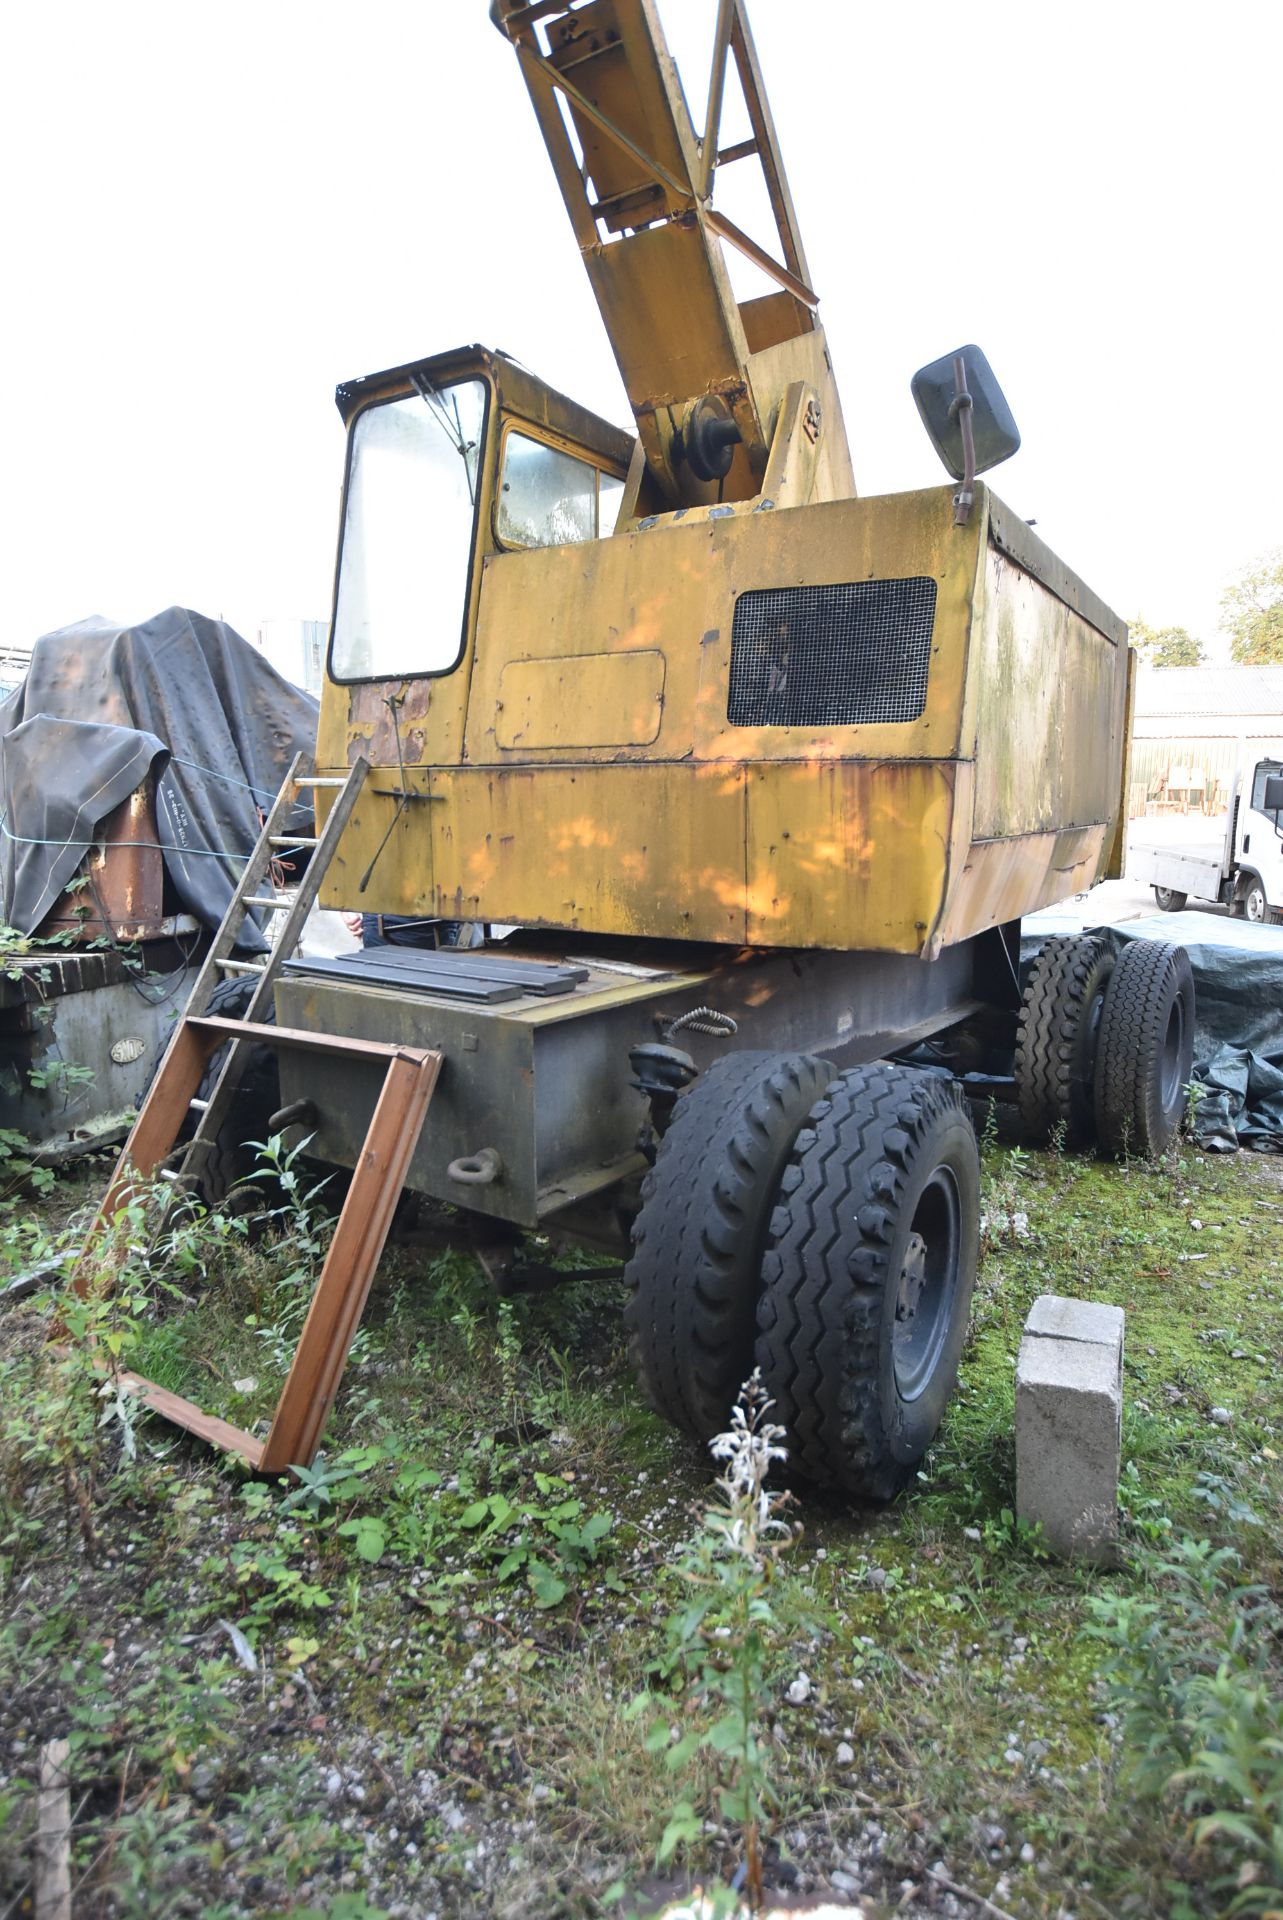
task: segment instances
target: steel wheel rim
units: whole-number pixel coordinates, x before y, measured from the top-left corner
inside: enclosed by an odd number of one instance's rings
[[[1179,1099],[1182,1089],[1182,1062],[1185,1026],[1185,1010],[1182,996],[1178,993],[1174,999],[1168,1018],[1161,1059],[1162,1102],[1165,1110],[1170,1110],[1175,1100]]]
[[[1258,887],[1253,887],[1245,897],[1245,916],[1249,921],[1260,923],[1264,920],[1265,906],[1263,890]]]
[[[943,1166],[937,1168],[917,1199],[897,1280],[892,1338],[892,1358],[897,1390],[904,1400],[915,1400],[926,1388],[935,1373],[952,1324],[952,1302],[956,1286],[961,1244],[961,1202],[953,1170]]]
[[[1107,981],[1093,996],[1086,1010],[1086,1015],[1083,1025],[1083,1037],[1079,1086],[1082,1097],[1090,1105],[1104,1004]]]

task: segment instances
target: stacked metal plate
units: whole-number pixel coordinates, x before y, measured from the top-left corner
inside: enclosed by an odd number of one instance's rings
[[[534,961],[477,950],[419,949],[378,946],[340,957],[294,958],[284,964],[288,973],[313,975],[356,985],[379,986],[490,1006],[515,1001],[529,995],[551,997],[568,994],[589,977],[587,967]]]

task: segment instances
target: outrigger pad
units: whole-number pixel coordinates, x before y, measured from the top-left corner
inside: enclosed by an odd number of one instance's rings
[[[590,975],[586,966],[536,962],[474,949],[417,949],[380,946],[337,957],[288,959],[285,971],[315,975],[356,985],[374,985],[491,1005],[514,1001],[529,995],[551,997],[569,994]]]

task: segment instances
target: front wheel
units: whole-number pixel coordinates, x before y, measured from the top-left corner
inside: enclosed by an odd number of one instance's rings
[[[756,1360],[786,1436],[789,1461],[805,1478],[863,1500],[888,1501],[908,1482],[936,1433],[956,1377],[966,1332],[979,1248],[979,1159],[974,1129],[959,1085],[943,1077],[883,1062],[845,1072],[813,1107],[784,1175],[763,1268]]]
[[[1268,916],[1268,904],[1263,886],[1259,879],[1252,878],[1243,892],[1238,896],[1233,905],[1232,912],[1238,917],[1242,917],[1253,923],[1264,923]]]
[[[739,1389],[751,1371],[763,1248],[783,1169],[799,1129],[833,1073],[825,1061],[807,1054],[745,1051],[719,1058],[681,1095],[644,1185],[626,1277],[633,1293],[625,1312],[633,1365],[654,1410],[699,1441],[707,1441],[726,1426]]]
[[[1157,905],[1163,912],[1179,912],[1185,908],[1188,898],[1187,892],[1155,885],[1153,889]]]

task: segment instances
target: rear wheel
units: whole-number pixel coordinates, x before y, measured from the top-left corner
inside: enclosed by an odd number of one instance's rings
[[[1158,908],[1165,912],[1181,912],[1187,904],[1188,896],[1186,892],[1155,885],[1153,890]]]
[[[1017,1097],[1024,1134],[1032,1141],[1042,1144],[1058,1134],[1069,1144],[1079,1144],[1093,1137],[1093,1075],[1098,1030],[1104,995],[1114,968],[1114,955],[1107,941],[1099,938],[1055,937],[1047,939],[1034,961],[1022,997],[1014,1069]]]
[[[784,1176],[764,1264],[756,1358],[786,1437],[789,1461],[805,1478],[865,1500],[890,1500],[908,1480],[934,1437],[957,1376],[977,1264],[979,1237],[979,1160],[975,1132],[959,1085],[943,1077],[879,1062],[843,1074],[814,1107]]]
[[[1168,942],[1136,940],[1127,944],[1119,956],[1102,1008],[1095,1074],[1095,1114],[1100,1144],[1112,1155],[1158,1156],[1171,1142],[1181,1125],[1192,1065],[1194,1036],[1194,986],[1186,951]]]
[[[756,1307],[761,1284],[761,1260],[780,1178],[799,1128],[833,1074],[829,1065],[815,1056],[744,1051],[715,1061],[678,1100],[652,1169],[645,1178],[626,1277],[633,1290],[625,1315],[634,1365],[644,1391],[657,1412],[700,1441],[724,1429],[741,1386],[752,1370]]]

